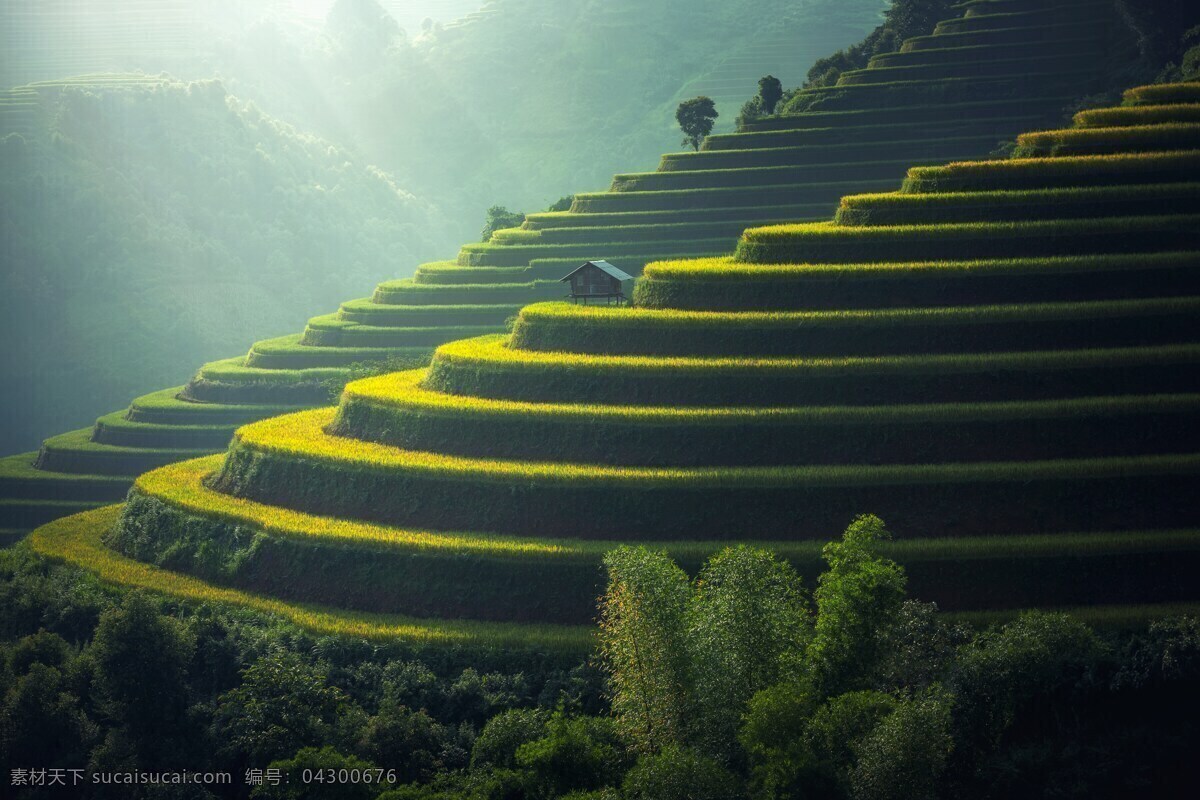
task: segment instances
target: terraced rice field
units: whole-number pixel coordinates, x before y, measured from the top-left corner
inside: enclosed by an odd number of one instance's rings
[[[1132,92],[1119,114],[1081,113],[1078,126],[1024,135],[1020,158],[914,167],[898,191],[845,197],[836,221],[748,228],[731,257],[652,262],[637,285],[634,308],[539,303],[523,308],[510,335],[485,335],[440,346],[430,366],[349,383],[337,408],[304,411],[242,426],[226,455],[166,466],[139,477],[122,513],[75,517],[40,530],[34,546],[60,558],[188,596],[229,592],[286,607],[311,602],[345,616],[401,615],[431,627],[494,626],[496,641],[516,642],[511,626],[528,626],[524,645],[550,649],[589,622],[603,577],[599,558],[618,542],[638,541],[662,548],[689,568],[731,541],[760,542],[792,560],[806,576],[818,572],[820,546],[860,512],[879,513],[898,536],[886,549],[908,571],[911,592],[967,619],[989,620],[1025,607],[1082,608],[1098,621],[1128,621],[1200,605],[1197,411],[1200,407],[1200,301],[1195,278],[1200,248],[1189,159],[1200,153],[1200,129],[1187,138],[1147,135],[1146,127],[1175,125],[1200,105],[1194,83]],[[1103,126],[1107,151],[1080,156],[1070,146],[1099,117],[1128,124]]]
[[[666,154],[656,171],[616,175],[608,191],[579,193],[569,212],[531,214],[519,230],[499,230],[490,242],[465,245],[455,259],[421,265],[412,278],[383,281],[370,298],[350,299],[334,312],[312,319],[304,332],[256,343],[242,356],[203,365],[187,385],[137,398],[127,410],[103,416],[92,429],[49,439],[42,453],[14,456],[21,480],[0,473],[0,529],[18,531],[84,505],[149,467],[218,450],[240,423],[326,403],[329,385],[347,380],[351,364],[389,359],[422,367],[435,347],[461,338],[505,331],[505,322],[530,303],[562,297],[558,279],[585,259],[604,258],[635,275],[653,261],[728,255],[745,227],[828,219],[842,196],[890,191],[913,164],[930,165],[986,155],[999,141],[1058,116],[1063,105],[1085,93],[1115,35],[1110,4],[1101,0],[976,0],[958,7],[961,18],[875,59],[867,70],[847,74],[839,86],[799,93],[785,114],[757,121],[740,132],[710,136],[699,153]],[[1062,174],[1045,174],[1045,159],[1034,158],[1032,172],[1006,166],[1003,187],[971,174],[977,190],[1009,189],[984,200],[1017,225],[1023,209],[1037,203],[1085,217],[1101,209],[1107,215],[1155,208],[1167,214],[1196,202],[1189,186],[1150,186],[1128,194],[1098,192],[1066,196],[1054,186],[1067,175],[1111,183],[1121,173],[1130,183],[1156,184],[1161,173],[1148,171],[1150,155],[1163,176],[1196,169],[1195,153],[1150,153],[1165,135],[1186,137],[1196,117],[1175,116],[1171,127],[1142,133],[1141,151],[1109,159],[1103,175],[1090,170],[1088,154],[1066,158],[1066,150],[1098,146],[1103,138],[1055,142]],[[968,174],[933,172],[913,173],[908,182],[937,193],[938,216],[922,206],[922,220],[950,225],[978,218],[981,199],[945,198],[965,187]],[[914,217],[905,202],[853,200],[839,212],[839,224],[888,220],[901,225]],[[814,41],[831,48],[835,32],[798,25],[787,58],[812,58]],[[1086,129],[1130,128],[1129,109],[1089,112]],[[864,2],[849,7],[835,23],[864,30],[873,25],[878,9]],[[1140,90],[1138,126],[1164,122],[1155,89]],[[11,99],[18,106],[40,92],[58,91],[71,80],[29,87]],[[974,245],[965,234],[940,246],[953,257]],[[100,85],[152,77],[99,75],[79,80]],[[1161,220],[1138,229],[1142,238],[1165,235]],[[1031,138],[1023,144],[1035,157],[1046,144]],[[19,124],[31,124],[28,108],[11,112]],[[705,303],[718,305],[734,295],[708,293]],[[765,308],[778,301],[769,291],[756,300]],[[763,70],[743,63],[743,77]],[[1091,238],[1083,222],[1076,239]],[[691,291],[673,283],[669,291]]]

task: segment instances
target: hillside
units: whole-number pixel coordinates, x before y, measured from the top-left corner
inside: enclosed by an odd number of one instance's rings
[[[429,206],[396,186],[392,179],[322,140],[298,132],[228,95],[219,83],[105,75],[36,84],[0,95],[0,129],[13,132],[0,143],[0,216],[4,245],[0,308],[8,374],[0,400],[8,414],[0,441],[8,451],[36,444],[39,431],[78,426],[92,418],[97,407],[122,403],[136,387],[186,379],[189,363],[232,351],[263,331],[292,329],[305,309],[319,308],[324,299],[368,286],[382,272],[399,273],[446,241]]]
[[[456,339],[500,331],[524,304],[563,294],[557,279],[585,258],[603,257],[634,274],[649,260],[729,253],[744,227],[764,223],[827,218],[842,194],[892,188],[910,165],[981,156],[1025,127],[1052,120],[1105,72],[1096,53],[1118,54],[1129,37],[1104,0],[1084,0],[1091,13],[1082,24],[1054,24],[1048,29],[1071,43],[1032,72],[1011,51],[1045,48],[1044,24],[1062,17],[1060,7],[1037,7],[1016,30],[1031,40],[1026,46],[1008,39],[975,47],[960,47],[961,34],[946,32],[924,38],[916,50],[893,55],[898,61],[932,62],[917,80],[895,80],[892,70],[877,66],[845,77],[856,85],[801,92],[828,100],[831,109],[757,120],[741,133],[711,136],[700,152],[667,154],[656,172],[616,175],[609,191],[577,194],[570,212],[531,214],[522,229],[497,231],[491,242],[464,245],[456,260],[422,264],[413,278],[381,282],[371,297],[347,301],[334,313],[311,319],[303,333],[256,342],[247,355],[205,364],[186,385],[137,397],[125,411],[107,414],[92,427],[48,439],[38,454],[17,454],[4,461],[0,492],[0,527],[24,528],[111,497],[134,476],[154,466],[219,449],[238,425],[276,412],[328,403],[329,387],[359,374],[351,364],[394,359],[391,369],[425,363],[433,347]],[[961,9],[973,25],[1012,27],[1004,15],[985,14],[993,0],[980,0]]]
[[[1196,530],[1197,311],[1194,264],[1200,250],[1196,182],[1200,174],[1200,83],[1132,88],[1123,106],[1080,112],[1071,128],[1022,134],[1015,158],[911,168],[899,191],[845,197],[834,221],[749,229],[732,257],[651,264],[631,309],[548,303],[525,308],[511,337],[485,336],[441,346],[429,367],[351,383],[338,406],[284,416],[242,427],[227,454],[167,467],[140,477],[122,513],[111,508],[46,527],[33,536],[39,550],[168,591],[246,592],[282,606],[303,600],[352,614],[375,612],[452,620],[448,629],[513,640],[516,622],[542,647],[579,645],[569,625],[588,621],[601,582],[600,555],[619,542],[651,542],[689,566],[730,541],[765,541],[807,575],[817,572],[820,544],[855,514],[869,509],[886,518],[900,539],[887,552],[905,566],[912,594],[950,610],[991,612],[1025,607],[1118,606],[1153,615],[1153,605],[1198,602]]]

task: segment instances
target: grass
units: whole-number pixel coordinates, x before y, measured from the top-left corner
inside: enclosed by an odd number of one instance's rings
[[[487,243],[466,245],[460,250],[459,263],[464,266],[483,266],[496,267],[524,265],[535,259],[555,257],[586,259],[600,257],[606,258],[623,256],[636,258],[643,253],[675,252],[681,255],[703,255],[726,252],[736,235],[731,233],[728,237],[661,241],[657,240],[595,243],[591,242],[578,242],[551,244],[516,244],[510,245]]]
[[[941,80],[951,78],[975,78],[1022,74],[1022,71],[1048,73],[1060,68],[1070,71],[1077,63],[1078,55],[1070,53],[1039,54],[1016,58],[994,45],[990,47],[970,48],[954,48],[960,50],[974,49],[976,54],[990,56],[979,60],[963,59],[952,61],[916,64],[904,64],[887,66],[873,65],[865,69],[845,71],[840,75],[838,86],[845,86],[923,80]]]
[[[514,350],[505,346],[503,337],[496,336],[449,343],[437,349],[426,384],[437,391],[534,402],[583,402],[686,405],[690,406],[873,403],[872,399],[885,393],[890,402],[903,403],[1084,396],[1106,392],[1120,394],[1186,391],[1187,368],[1200,354],[1195,344],[975,354],[894,355],[851,357],[658,357],[581,354]]]
[[[253,593],[215,586],[192,577],[158,568],[119,555],[103,546],[100,536],[116,522],[120,507],[108,507],[53,522],[34,531],[29,538],[31,548],[52,560],[73,564],[97,575],[102,581],[127,587],[144,589],[194,602],[227,604],[277,616],[314,633],[380,640],[397,639],[440,645],[477,646],[583,652],[591,648],[591,628],[579,626],[543,626],[446,620],[423,620],[405,616],[352,612],[306,603],[289,603]]]
[[[185,387],[173,387],[136,398],[125,413],[129,421],[166,425],[239,425],[265,417],[296,410],[295,406],[272,404],[262,405],[203,403],[180,399],[179,395]]]
[[[99,444],[140,448],[197,449],[219,449],[224,447],[236,427],[236,423],[218,424],[169,424],[132,421],[125,418],[125,412],[116,412],[97,418],[92,439]]]
[[[478,618],[498,613],[530,620],[543,613],[564,621],[585,621],[594,614],[594,599],[602,590],[601,556],[620,541],[567,539],[517,539],[476,534],[417,531],[301,513],[217,493],[206,487],[203,478],[217,458],[167,468],[143,477],[106,542],[143,561],[165,562],[170,569],[201,575],[212,582],[267,589],[273,596],[298,590],[338,599],[338,603],[378,604],[377,610],[450,609]],[[967,539],[911,539],[885,544],[885,552],[906,566],[915,590],[956,607],[973,607],[959,584],[972,575],[978,601],[1005,590],[1005,578],[1034,571],[1060,570],[1059,581],[1028,591],[1011,592],[1009,601],[1069,602],[1078,598],[1077,587],[1063,593],[1061,587],[1100,573],[1120,585],[1119,574],[1109,575],[1117,564],[1127,573],[1143,570],[1161,556],[1174,559],[1173,581],[1200,551],[1200,535],[1191,529],[1136,532],[1068,533],[1051,536],[1021,535]],[[821,542],[754,541],[793,562],[803,575],[813,576],[821,570]],[[665,550],[693,573],[706,558],[726,544],[719,541],[647,541],[646,546]],[[213,568],[209,555],[214,546],[228,548],[232,569]],[[955,589],[936,594],[939,577]],[[432,606],[422,603],[426,595],[435,598]],[[1113,599],[1111,590],[1098,596]]]
[[[308,345],[303,342],[304,334],[292,334],[287,336],[255,342],[245,361],[245,367],[273,370],[284,369],[308,370],[314,368],[343,367],[359,362],[392,358],[410,358],[416,364],[427,358],[431,344],[414,343],[396,346],[318,346]],[[421,330],[410,338],[418,339],[428,334]]]
[[[913,164],[913,158],[894,158],[880,161],[861,160],[845,163],[827,163],[796,166],[784,166],[618,174],[614,177],[611,191],[615,193],[691,189],[713,189],[786,184],[859,181],[893,179]],[[954,153],[965,158],[970,153]]]
[[[864,150],[870,150],[870,156],[877,160],[885,152],[890,159],[935,157],[941,153],[959,153],[965,151],[985,153],[995,145],[996,137],[990,132],[958,136],[947,134],[934,138],[929,137],[927,130],[922,137],[893,138],[889,141],[873,143],[869,149],[857,141],[743,149],[703,149],[699,151],[663,155],[659,171],[672,172],[821,164],[864,155]]]
[[[872,262],[891,258],[906,261],[970,258],[982,252],[994,257],[1020,257],[1190,249],[1200,245],[1200,214],[1174,214],[1157,216],[898,225],[860,226],[839,226],[831,222],[793,224],[747,229],[739,242],[735,257],[745,263],[848,262]]]
[[[1200,150],[1166,153],[1113,154],[1082,156],[1066,156],[1053,159],[1029,158],[953,163],[943,166],[910,167],[900,191],[913,193],[1048,188],[1064,185],[1083,186],[1195,181],[1200,175]]]
[[[1124,92],[1123,99],[1125,105],[1157,105],[1183,103],[1200,104],[1200,82],[1180,82],[1182,83],[1149,85],[1130,88]]]
[[[369,298],[342,302],[337,316],[345,321],[371,325],[386,326],[392,325],[400,327],[430,325],[471,325],[495,322],[502,323],[509,317],[515,315],[521,306],[512,304],[444,305],[401,306],[376,304]]]
[[[827,202],[832,208],[843,193],[882,190],[895,185],[895,177],[890,175],[887,179],[859,180],[809,181],[799,183],[734,187],[711,187],[700,189],[645,190],[622,192],[579,193],[575,195],[575,204],[581,211],[592,213],[681,210],[726,207],[758,206],[764,203],[781,202],[816,204]]]
[[[1100,108],[1081,111],[1074,115],[1073,120],[1075,126],[1081,128],[1105,128],[1123,126],[1151,125],[1165,123],[1200,123],[1200,104],[1177,104]]]
[[[767,218],[800,218],[827,214],[827,203],[815,204],[787,204],[723,208],[680,209],[638,212],[589,213],[585,212],[550,212],[527,215],[524,227],[535,230],[582,227],[673,224],[686,223],[736,221],[750,223],[755,220]]]
[[[124,496],[130,484],[129,478],[113,475],[52,472],[34,468],[38,453],[34,452],[14,455],[0,458],[0,495],[28,500],[88,501],[119,500]]]
[[[546,303],[525,307],[517,321],[510,345],[516,349],[618,355],[867,355],[916,353],[981,352],[1115,346],[1190,341],[1194,336],[1200,297],[1163,298],[876,309],[824,311],[724,312],[591,307],[562,303]]]
[[[649,466],[665,466],[948,462],[1180,452],[1198,444],[1190,419],[1200,407],[1197,395],[1128,396],[1001,402],[751,407],[686,407],[584,403],[532,403],[443,394],[421,386],[425,371],[417,370],[349,383],[329,433],[416,450],[474,457]]]
[[[954,275],[1036,275],[1050,272],[1069,274],[1092,274],[1118,269],[1137,271],[1188,266],[1194,264],[1195,255],[1189,251],[1127,255],[1058,256],[1049,258],[985,259],[902,262],[881,261],[855,264],[746,264],[729,257],[655,262],[648,265],[643,274],[643,280],[662,281],[733,282],[820,281],[869,280],[884,276],[901,276],[915,278],[938,277]]]
[[[1119,127],[1093,127],[1025,133],[1017,136],[1016,158],[1051,157],[1097,153],[1127,153],[1189,150],[1200,147],[1200,123],[1162,122],[1161,123]]]
[[[89,428],[54,436],[44,441],[36,463],[36,468],[54,472],[77,473],[87,475],[135,475],[163,464],[200,455],[218,448],[151,448],[118,446],[99,443],[92,440],[93,429]]]
[[[897,465],[791,466],[673,469],[475,459],[401,449],[365,441],[328,435],[325,430],[333,420],[335,409],[321,409],[282,416],[241,428],[229,452],[254,451],[284,460],[314,462],[349,473],[421,474],[441,478],[463,478],[471,476],[487,479],[519,478],[557,486],[583,483],[642,488],[656,484],[681,484],[693,487],[783,487],[797,485],[881,485],[954,482],[1027,481],[1068,476],[1074,478],[1124,476],[1138,474],[1158,475],[1182,471],[1194,474],[1200,467],[1200,455],[1187,454],[1133,459],[1091,459],[1009,463]],[[222,480],[240,467],[227,459]]]
[[[1162,184],[1077,187],[979,192],[953,192],[916,194],[896,192],[843,196],[834,221],[842,226],[885,225],[977,221],[1007,221],[1094,216],[1110,217],[1135,214],[1156,215],[1200,210],[1200,183],[1170,183]]]

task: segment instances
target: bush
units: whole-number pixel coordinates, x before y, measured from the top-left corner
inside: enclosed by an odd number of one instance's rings
[[[622,784],[622,791],[626,800],[737,800],[744,797],[744,791],[737,777],[715,761],[690,750],[671,745],[656,754],[642,756],[626,776]]]

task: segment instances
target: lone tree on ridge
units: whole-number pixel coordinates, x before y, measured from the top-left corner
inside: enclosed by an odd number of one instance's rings
[[[771,75],[768,75],[759,79],[758,83],[759,89],[759,96],[761,103],[762,109],[766,115],[773,115],[777,105],[783,95],[783,88],[780,80]]]
[[[683,144],[689,144],[697,151],[704,138],[711,133],[714,122],[718,115],[713,99],[706,96],[700,96],[680,103],[676,113],[676,118],[681,130],[685,136],[683,140]]]

